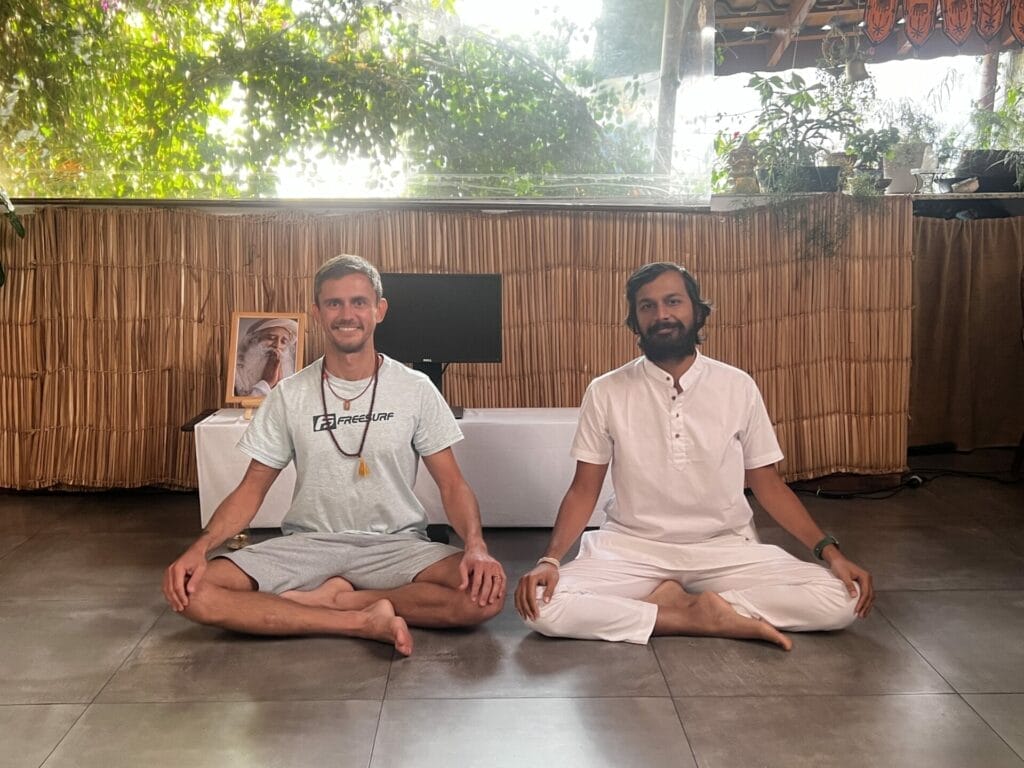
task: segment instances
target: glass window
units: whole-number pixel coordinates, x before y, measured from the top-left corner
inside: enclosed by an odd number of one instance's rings
[[[670,60],[680,62],[675,109],[659,118],[665,0],[522,0],[516,4],[485,0],[268,0],[261,2],[122,0],[11,1],[0,14],[5,55],[0,62],[0,184],[11,196],[148,199],[373,198],[469,199],[510,197],[684,203],[705,203],[709,195],[714,21],[711,0],[686,0],[681,6]]]

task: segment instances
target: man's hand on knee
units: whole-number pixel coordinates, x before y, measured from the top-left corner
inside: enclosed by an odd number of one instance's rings
[[[552,564],[547,562],[541,562],[530,571],[522,576],[518,584],[515,594],[515,609],[524,620],[535,621],[538,617],[537,596],[536,598],[537,587],[544,586],[542,600],[546,603],[550,601],[559,579],[559,569]]]
[[[188,606],[190,596],[194,593],[206,570],[207,562],[205,551],[194,545],[187,550],[166,569],[163,581],[163,595],[173,610],[180,613]]]
[[[828,559],[829,567],[833,574],[843,582],[852,598],[859,598],[854,613],[858,618],[866,618],[870,612],[875,598],[871,574],[848,559],[837,550]]]
[[[504,596],[506,584],[506,576],[500,563],[484,549],[467,547],[459,564],[460,583],[458,588],[468,593],[472,601],[483,607],[501,601]]]

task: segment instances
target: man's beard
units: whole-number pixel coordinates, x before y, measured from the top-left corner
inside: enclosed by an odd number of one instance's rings
[[[680,361],[695,354],[698,341],[698,331],[693,327],[688,328],[680,322],[660,322],[652,325],[639,335],[638,344],[641,350],[650,361],[655,363]],[[675,333],[664,335],[657,335],[658,331],[670,328],[675,329]]]
[[[354,354],[362,351],[366,346],[369,340],[367,337],[361,337],[348,341],[340,341],[332,334],[328,334],[328,341],[334,348],[338,352],[345,354]],[[358,330],[364,330],[360,326]],[[341,326],[342,329],[347,326]]]
[[[250,395],[254,386],[261,380],[264,370],[271,353],[269,348],[260,342],[251,343],[239,356],[237,360],[235,387],[235,395],[244,396]],[[290,348],[285,348],[281,352],[282,377],[290,375],[294,372],[295,367]]]

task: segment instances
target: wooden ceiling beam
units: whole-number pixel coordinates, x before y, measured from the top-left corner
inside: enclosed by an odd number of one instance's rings
[[[763,37],[759,39],[741,39],[729,41],[727,45],[731,48],[737,48],[747,46],[755,46],[766,47],[771,41]],[[794,42],[800,43],[811,42],[819,42],[823,40],[827,37],[827,33],[823,32],[815,32],[811,33],[802,33],[798,36],[794,36]],[[814,56],[819,59],[821,56],[820,50],[816,50]]]
[[[774,47],[769,46],[767,64],[769,68],[776,66],[794,38],[799,32],[815,0],[792,0],[789,10],[784,19],[784,28],[780,31],[776,31],[776,39]]]
[[[769,30],[782,29],[786,23],[784,14],[759,14],[743,16],[716,17],[716,26],[721,29],[741,29],[747,26]],[[837,18],[844,23],[857,22],[863,20],[863,9],[845,9],[825,12],[819,11],[809,12],[804,21],[804,25],[821,26]]]
[[[824,37],[819,32],[815,37],[809,34],[799,35],[794,38],[798,43],[794,61],[787,61],[783,67],[780,63],[770,70],[765,66],[766,46],[773,41],[764,37],[759,40],[729,41],[724,47],[724,57],[716,66],[716,75],[727,75],[759,71],[777,71],[787,69],[791,66],[802,67],[814,67],[821,55],[818,45],[799,45],[805,41],[811,43]],[[962,47],[957,47],[937,30],[921,50],[910,49],[910,55],[917,59],[928,60],[940,57],[963,55],[984,55],[987,46],[974,32]],[[887,61],[901,58],[900,50],[907,42],[903,34],[894,34],[878,46],[873,46],[867,60],[868,64]],[[1018,50],[1020,45],[1013,40],[1004,50]]]

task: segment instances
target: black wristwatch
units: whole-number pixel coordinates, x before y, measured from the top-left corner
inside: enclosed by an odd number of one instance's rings
[[[829,534],[828,534],[814,546],[813,551],[815,558],[823,561],[823,552],[826,547],[830,545],[834,545],[839,549],[839,543],[835,537]]]

